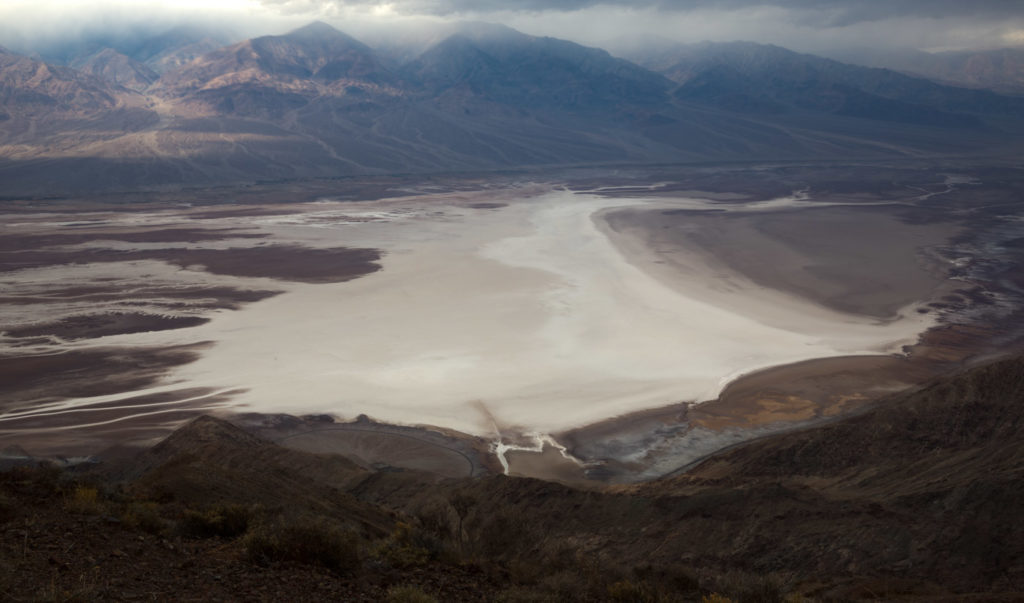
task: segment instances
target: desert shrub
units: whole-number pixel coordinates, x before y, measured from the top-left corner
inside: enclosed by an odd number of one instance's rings
[[[305,520],[294,520],[286,522],[260,526],[248,532],[243,541],[243,547],[247,558],[256,563],[289,562],[311,565],[317,565],[342,573],[354,572],[359,566],[358,541],[355,535],[336,526],[323,521]]]
[[[418,521],[419,527],[424,531],[442,540],[451,540],[457,542],[461,540],[458,536],[458,519],[453,517],[455,513],[450,505],[442,499],[437,498],[425,501],[411,512]]]
[[[685,594],[694,596],[702,590],[699,579],[693,570],[685,566],[676,564],[665,566],[661,565],[655,566],[650,564],[635,567],[632,572],[636,579],[654,587],[660,595],[661,599],[681,598],[680,596]]]
[[[159,516],[159,507],[156,503],[150,502],[133,502],[128,504],[121,516],[121,521],[126,525],[130,527],[140,529],[150,534],[159,535],[164,533],[167,529],[168,525],[166,521]]]
[[[503,564],[506,570],[510,579],[517,584],[536,584],[545,576],[562,568],[549,565],[540,560],[527,558],[514,558]]]
[[[41,584],[33,600],[44,602],[55,602],[66,603],[95,601],[99,599],[100,589],[98,582],[94,574],[84,574],[79,576],[78,580],[70,579],[61,580],[55,573],[47,584]]]
[[[0,473],[0,478],[11,491],[15,491],[36,496],[50,496],[61,492],[62,471],[56,466],[48,464],[41,464],[33,467],[18,467],[6,472]]]
[[[559,537],[541,536],[535,541],[536,552],[529,554],[528,558],[537,562],[549,571],[553,571],[578,568],[581,564],[580,560],[586,557],[572,542],[564,538]]]
[[[392,567],[401,568],[415,567],[424,565],[437,555],[439,544],[437,540],[424,532],[404,522],[399,522],[390,536],[380,543],[374,550],[374,557],[379,561]]]
[[[99,492],[96,488],[80,485],[74,488],[65,500],[65,508],[70,512],[74,513],[94,515],[98,514],[102,511],[102,507],[99,496]]]
[[[742,572],[729,572],[717,578],[715,591],[722,593],[731,599],[748,603],[785,603],[788,586],[783,578],[774,574],[753,574]]]
[[[654,590],[647,584],[643,582],[635,582],[631,580],[621,580],[608,585],[608,599],[611,601],[627,603],[656,603],[659,599]]]
[[[531,588],[517,587],[501,590],[496,594],[494,599],[495,603],[561,603],[561,600],[556,595]]]
[[[218,506],[202,511],[186,510],[183,514],[179,523],[179,529],[183,535],[190,537],[203,538],[219,537],[224,538],[235,538],[244,534],[248,529],[254,514],[253,509],[243,505],[231,504]]]
[[[456,492],[447,501],[449,506],[455,513],[457,517],[456,536],[457,541],[462,545],[465,539],[465,521],[469,514],[479,503],[478,499],[472,494],[465,492]]]
[[[414,586],[395,586],[388,589],[386,600],[389,603],[437,603],[437,599]]]
[[[568,602],[590,600],[594,598],[589,595],[588,590],[593,585],[589,583],[586,577],[575,571],[567,570],[554,573],[543,578],[538,585],[539,590],[545,591],[560,601]]]
[[[522,551],[526,546],[535,546],[542,536],[538,531],[534,523],[521,511],[517,509],[511,508],[497,511],[484,520],[477,531],[475,544],[477,551],[485,557],[492,558],[506,558],[514,556]]]

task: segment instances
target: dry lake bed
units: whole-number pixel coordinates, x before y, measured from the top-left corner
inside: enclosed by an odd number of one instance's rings
[[[756,172],[624,173],[393,187],[364,199],[332,182],[294,195],[283,189],[219,202],[155,195],[144,203],[103,200],[8,202],[0,212],[0,443],[9,455],[102,455],[151,443],[199,412],[220,413],[295,448],[346,454],[368,465],[394,465],[456,475],[502,470],[568,481],[643,479],[669,473],[718,449],[749,438],[841,415],[942,372],[1016,348],[1020,243],[1024,234],[1015,200],[1016,174],[877,168],[873,180],[846,173],[841,187],[828,170]]]

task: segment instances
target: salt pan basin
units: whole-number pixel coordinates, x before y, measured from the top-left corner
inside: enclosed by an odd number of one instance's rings
[[[552,433],[615,416],[672,403],[713,399],[730,380],[753,370],[819,357],[897,352],[931,325],[931,319],[908,307],[890,321],[843,314],[779,291],[754,286],[740,276],[702,265],[697,257],[689,270],[675,274],[643,264],[653,256],[629,252],[630,245],[616,242],[600,214],[610,208],[636,206],[697,208],[708,202],[605,198],[551,189],[541,193],[500,193],[470,200],[502,201],[505,207],[472,208],[462,197],[411,198],[362,204],[323,202],[299,207],[293,215],[227,220],[216,225],[256,227],[281,240],[316,246],[350,245],[384,250],[383,270],[349,282],[334,284],[268,283],[287,292],[237,311],[220,311],[208,324],[190,329],[107,337],[93,344],[151,346],[213,341],[198,361],[174,370],[160,386],[129,395],[170,391],[189,386],[242,391],[231,398],[234,410],[274,413],[327,413],[350,419],[362,413],[385,422],[435,425],[484,436],[500,433]],[[86,400],[93,403],[130,397],[126,394]],[[64,402],[65,409],[85,400]]]

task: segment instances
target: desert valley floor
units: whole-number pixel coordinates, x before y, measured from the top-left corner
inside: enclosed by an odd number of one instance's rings
[[[771,166],[666,170],[616,169],[479,178],[339,181],[72,200],[21,200],[5,203],[0,228],[0,440],[14,454],[82,456],[151,443],[199,412],[223,413],[298,449],[343,452],[365,463],[428,468],[451,476],[503,470],[570,481],[640,479],[664,475],[732,443],[840,415],[954,367],[1018,348],[1019,268],[1024,226],[1010,200],[1022,180],[1018,169],[867,166]]]

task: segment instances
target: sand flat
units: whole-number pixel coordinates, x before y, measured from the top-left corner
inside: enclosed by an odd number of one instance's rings
[[[902,208],[896,205],[832,204],[809,204],[793,209],[780,204],[778,212],[758,211],[770,202],[740,206],[731,211],[703,212],[673,209],[667,204],[661,210],[646,208],[611,211],[606,216],[617,244],[628,246],[632,257],[639,253],[657,257],[643,263],[645,270],[665,264],[674,272],[714,271],[719,280],[717,289],[740,290],[773,289],[842,312],[887,319],[898,316],[906,306],[930,298],[947,281],[946,266],[939,265],[924,250],[947,243],[959,230],[959,226],[947,222],[909,223],[901,218]]]

